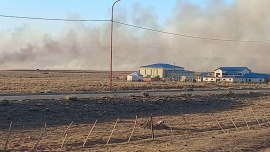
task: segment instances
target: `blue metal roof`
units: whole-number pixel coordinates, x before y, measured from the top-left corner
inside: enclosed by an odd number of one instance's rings
[[[209,75],[209,72],[202,72],[199,76],[201,77],[214,78],[214,75]]]
[[[200,74],[200,77],[207,77],[208,75],[208,73],[206,72],[204,72]]]
[[[159,63],[155,63],[157,64],[152,64],[144,66],[139,67],[141,68],[183,68],[183,67],[171,65],[172,64]]]
[[[237,76],[235,77],[242,78],[266,78],[264,79],[269,78],[270,75],[268,74],[253,73],[247,73],[249,74],[245,74],[244,76]]]
[[[227,71],[230,72],[228,71],[233,72],[242,71],[246,69],[250,71],[252,70],[250,70],[246,67],[221,67],[215,70],[218,70],[219,69],[223,71]]]

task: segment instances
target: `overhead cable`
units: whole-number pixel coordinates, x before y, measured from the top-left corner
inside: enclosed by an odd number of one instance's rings
[[[150,31],[155,32],[166,34],[177,36],[190,38],[199,39],[207,40],[218,41],[236,42],[270,42],[270,39],[262,40],[245,40],[229,39],[225,39],[215,38],[205,37],[190,35],[176,33],[164,31],[150,28],[134,25],[121,22],[117,21],[112,21],[118,24],[127,26],[140,29],[146,30]]]
[[[56,21],[63,21],[78,22],[105,22],[110,21],[112,20],[108,20],[92,19],[94,20],[86,19],[71,19],[55,18],[50,18],[34,17],[19,16],[5,15],[0,15],[0,17],[9,18],[23,19],[38,20]]]
[[[122,25],[131,27],[145,30],[159,33],[171,35],[183,37],[197,39],[206,40],[217,41],[230,42],[234,42],[253,43],[257,43],[266,42],[270,42],[270,39],[260,40],[245,40],[229,39],[215,38],[198,36],[192,35],[182,34],[165,31],[155,29],[151,28],[134,25],[118,21],[113,21],[114,23]],[[97,19],[73,19],[55,18],[51,18],[33,17],[21,16],[5,15],[1,15],[0,13],[0,17],[9,18],[23,19],[38,20],[54,21],[58,21],[77,22],[110,22],[113,20]]]

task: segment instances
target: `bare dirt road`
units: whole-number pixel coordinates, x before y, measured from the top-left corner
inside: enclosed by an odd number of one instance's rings
[[[88,92],[80,93],[82,92],[64,93],[44,93],[18,94],[0,94],[0,99],[15,100],[23,100],[30,99],[28,100],[45,99],[62,99],[69,95],[73,95],[79,98],[94,98],[107,96],[111,97],[115,96],[122,97],[131,95],[131,94],[136,96],[141,95],[142,92],[148,92],[150,96],[165,95],[175,95],[183,93],[185,93],[197,95],[210,94],[208,93],[219,94],[225,93],[227,89],[223,90],[224,89],[208,89],[206,90],[195,90],[191,91],[179,90],[143,90],[139,91],[131,90],[121,91],[113,92],[115,91],[109,92],[111,91],[103,92]],[[270,89],[266,88],[261,88],[257,89],[238,89],[236,90],[230,89],[233,93],[237,93],[256,92],[270,92]]]

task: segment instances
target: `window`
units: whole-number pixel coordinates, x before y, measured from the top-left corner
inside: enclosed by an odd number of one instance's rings
[[[248,80],[251,81],[251,79]]]

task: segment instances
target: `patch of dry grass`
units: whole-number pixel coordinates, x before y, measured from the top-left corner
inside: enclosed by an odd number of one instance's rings
[[[64,92],[74,92],[97,91],[107,91],[109,86],[109,72],[103,71],[50,71],[44,70],[46,71],[0,71],[0,87],[1,93],[41,93]],[[225,89],[230,88],[234,89],[257,88],[267,88],[270,86],[267,84],[244,84],[222,83],[196,83],[174,82],[128,82],[122,79],[131,72],[128,71],[126,72],[114,72],[113,89],[116,90],[135,90],[172,89],[194,90],[195,89]]]
[[[46,132],[40,141],[37,147],[37,151],[141,151],[208,151],[258,151],[267,150],[269,146],[270,136],[269,125],[263,112],[269,117],[270,107],[270,97],[269,93],[227,94],[220,94],[185,96],[180,95],[170,96],[151,96],[147,98],[141,96],[131,97],[110,97],[79,99],[75,102],[66,102],[65,99],[61,100],[38,100],[10,101],[10,104],[0,106],[1,121],[0,128],[0,145],[4,145],[8,128],[10,115],[13,120],[13,126],[11,131],[8,149],[12,151],[31,151],[43,132],[44,122],[47,122]],[[154,122],[162,121],[171,128],[155,130],[155,140],[151,140],[151,130],[140,127],[140,124],[150,119],[149,115],[151,112],[154,117]],[[84,149],[82,146],[87,136],[96,119],[98,121]],[[138,115],[138,123],[130,143],[127,142],[133,127],[136,115]],[[106,143],[114,126],[115,121],[118,117],[120,118],[108,146]],[[74,123],[70,126],[64,147],[60,148],[65,136],[64,132],[72,120]],[[225,133],[220,129],[212,116],[212,111],[225,131]],[[241,109],[249,125],[250,131],[247,127],[243,118],[240,114]],[[250,108],[251,106],[260,124],[258,124]],[[236,129],[227,114],[229,114],[238,128]]]

